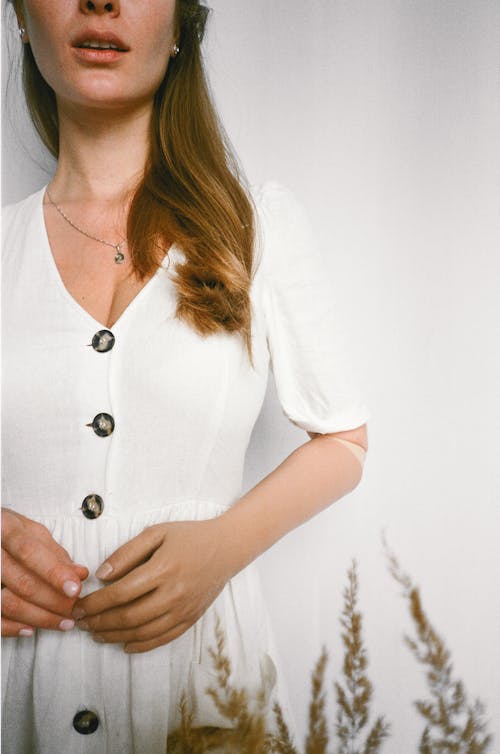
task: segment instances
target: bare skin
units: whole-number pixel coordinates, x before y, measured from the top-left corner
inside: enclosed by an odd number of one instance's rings
[[[90,574],[86,567],[73,563],[69,555],[52,537],[45,527],[13,511],[3,509],[2,514],[2,636],[32,635],[34,626],[47,629],[70,630],[74,627],[71,611],[81,590],[81,583]]]
[[[133,273],[126,245],[121,248],[125,256],[125,261],[119,265],[114,262],[115,251],[112,247],[97,243],[89,238],[75,239],[76,231],[69,225],[45,196],[43,205],[46,229],[51,250],[63,284],[75,301],[105,328],[111,329],[127,307],[139,292],[147,283],[150,277],[139,280]],[[93,230],[100,225],[91,226],[86,218],[90,216],[91,207],[87,215],[82,209],[82,203],[74,202],[74,214],[78,217],[83,215],[86,228],[91,228],[90,232],[112,243],[118,242],[125,236],[125,232],[108,231],[106,235],[101,236]],[[64,202],[64,212],[73,220],[68,202]],[[121,225],[124,229],[126,224],[124,219]],[[53,196],[51,186],[49,186],[50,195]]]
[[[193,625],[233,576],[277,540],[354,488],[361,480],[361,464],[346,447],[330,438],[341,437],[367,449],[367,433],[365,425],[352,430],[324,435],[309,434],[311,440],[302,445],[222,516],[208,521],[171,522],[150,527],[115,551],[96,573],[105,585],[82,599],[67,601],[63,586],[68,579],[77,585],[77,596],[88,571],[71,563],[70,557],[40,525],[6,511],[2,551],[7,611],[2,613],[2,635],[14,636],[22,629],[62,629],[59,622],[71,612],[81,629],[91,631],[98,641],[123,643],[126,652],[144,652],[173,640]],[[17,19],[27,29],[22,43],[31,43],[39,66],[57,95],[60,130],[60,157],[49,191],[72,220],[95,235],[114,243],[124,238],[127,199],[144,169],[153,95],[164,74],[175,39],[174,0],[117,0],[109,13],[103,0],[94,0],[90,11],[85,0],[24,0]],[[44,214],[50,245],[62,281],[74,299],[102,324],[111,328],[145,282],[129,277],[129,265],[114,265],[113,249],[86,238],[69,226],[52,205],[44,203]],[[94,66],[77,59],[68,40],[80,30],[91,25],[116,32],[131,48],[117,64]],[[43,558],[32,557],[38,547]]]

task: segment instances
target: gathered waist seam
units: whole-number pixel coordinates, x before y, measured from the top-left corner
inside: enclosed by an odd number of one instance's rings
[[[166,515],[173,510],[179,510],[185,507],[190,510],[204,508],[211,512],[222,513],[231,507],[231,503],[225,503],[202,499],[187,499],[169,503],[155,508],[148,508],[143,511],[126,507],[118,511],[108,511],[103,513],[96,522],[116,521],[120,523],[144,520],[162,515]],[[42,522],[80,521],[88,525],[88,521],[79,510],[70,513],[42,514],[38,511],[20,510],[11,506],[4,506],[34,520]]]

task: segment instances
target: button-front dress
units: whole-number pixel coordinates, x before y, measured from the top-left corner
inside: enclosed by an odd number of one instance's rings
[[[22,200],[3,208],[3,505],[44,524],[75,562],[87,565],[90,571],[81,596],[102,587],[94,571],[113,551],[150,525],[160,522],[207,519],[221,514],[240,498],[246,449],[265,396],[269,370],[273,373],[283,413],[299,428],[321,433],[349,430],[364,424],[369,415],[353,377],[337,321],[327,267],[302,209],[289,191],[271,181],[253,192],[257,213],[256,270],[251,289],[254,368],[250,364],[241,336],[225,332],[203,337],[176,316],[175,265],[183,259],[182,249],[173,245],[160,267],[110,329],[83,309],[65,288],[50,249],[43,213],[44,187]],[[196,705],[194,724],[227,726],[204,690],[215,682],[209,647],[215,646],[215,614],[221,619],[232,669],[231,681],[255,694],[262,685],[269,700],[278,698],[295,729],[277,650],[254,562],[232,578],[203,616],[179,638],[152,651],[128,655],[121,644],[97,644],[87,632],[36,630],[33,637],[2,639],[3,753],[12,754],[165,754],[167,734],[178,726],[180,694],[184,688]]]

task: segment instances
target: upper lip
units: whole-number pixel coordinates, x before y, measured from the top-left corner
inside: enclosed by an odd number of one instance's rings
[[[77,34],[71,41],[72,46],[76,47],[86,42],[93,41],[108,42],[117,46],[120,50],[127,51],[130,49],[126,43],[118,36],[112,32],[108,31],[93,29],[87,29]]]

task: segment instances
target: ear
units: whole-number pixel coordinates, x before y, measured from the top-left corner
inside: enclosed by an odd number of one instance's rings
[[[25,23],[23,17],[20,7],[20,3],[14,2],[14,6],[17,20],[18,28],[24,27],[26,29]],[[29,40],[28,34],[26,30],[25,31],[21,38],[22,43],[28,42]]]
[[[17,19],[18,25],[23,25],[23,15],[24,13],[23,0],[11,0],[13,8],[15,12]]]
[[[181,15],[180,4],[177,0],[176,4],[173,25],[173,31],[172,46],[179,45],[179,42],[181,34]]]
[[[21,41],[24,45],[25,44],[29,43],[29,38],[28,33],[25,28],[24,34],[23,32],[22,37],[20,34]],[[20,29],[22,25],[23,24],[20,24]]]

